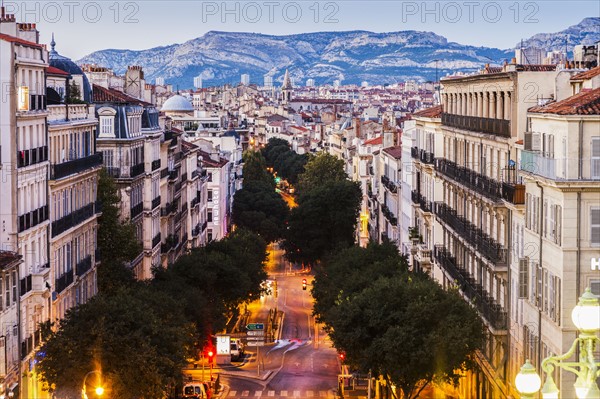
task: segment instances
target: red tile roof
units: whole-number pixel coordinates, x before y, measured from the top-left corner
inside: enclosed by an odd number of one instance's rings
[[[202,150],[199,150],[198,153],[201,159],[201,162],[202,166],[206,167],[221,168],[226,165],[229,161],[227,159],[219,157],[219,161],[216,161],[212,159],[210,154]]]
[[[364,142],[364,145],[381,145],[383,142],[383,135],[371,139]]]
[[[5,34],[0,34],[0,40],[2,40],[32,47],[40,48],[41,49],[46,47],[44,45],[33,42],[32,42],[19,38]]]
[[[6,251],[0,251],[0,270],[2,270],[6,267],[10,265],[11,263],[19,261],[21,258],[21,256],[14,252]]]
[[[443,106],[440,105],[428,108],[427,108],[417,112],[413,113],[413,116],[431,118],[441,118],[442,111],[442,107]]]
[[[399,146],[390,147],[383,149],[383,151],[391,156],[396,159],[401,159],[402,150],[402,146],[399,145]]]
[[[590,79],[596,76],[600,75],[600,66],[591,69],[583,72],[581,72],[571,77],[570,81],[580,81]]]
[[[137,104],[145,106],[152,106],[152,104],[143,101],[130,96],[118,90],[114,89],[107,88],[94,84],[92,94],[93,102],[99,103],[104,102],[127,103]]]
[[[65,76],[70,76],[70,73],[69,73],[58,68],[52,66],[48,66],[46,69],[47,74]]]
[[[600,88],[581,92],[564,100],[530,108],[528,111],[532,113],[540,113],[564,115],[600,115]]]

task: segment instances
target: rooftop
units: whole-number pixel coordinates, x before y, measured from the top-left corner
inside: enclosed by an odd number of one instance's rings
[[[143,101],[130,96],[118,90],[114,89],[106,88],[102,86],[94,84],[93,87],[92,94],[93,102],[98,103],[106,102],[117,103],[126,103],[137,104],[145,106],[152,106],[152,104]]]
[[[438,106],[430,107],[414,113],[412,115],[417,117],[436,118],[441,118],[442,111],[442,107],[443,106],[439,105]]]
[[[598,88],[593,90],[583,91],[573,96],[567,98],[561,101],[549,103],[545,105],[529,108],[528,112],[533,113],[538,113],[564,115],[600,115],[600,88]]]
[[[396,159],[401,159],[402,150],[402,146],[397,146],[390,147],[383,149],[383,153],[384,152]]]
[[[597,76],[600,75],[600,66],[591,69],[583,72],[581,72],[571,77],[570,81],[578,81],[587,80]]]

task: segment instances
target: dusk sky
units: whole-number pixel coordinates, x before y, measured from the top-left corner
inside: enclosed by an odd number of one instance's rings
[[[585,17],[598,17],[600,13],[600,1],[458,1],[454,2],[418,1],[278,1],[157,1],[153,0],[133,1],[100,0],[96,1],[7,1],[3,2],[8,12],[15,12],[18,21],[37,22],[43,43],[48,43],[54,31],[58,52],[75,60],[96,50],[111,48],[138,50],[184,42],[202,35],[211,30],[252,32],[279,35],[321,31],[364,30],[383,32],[406,30],[432,31],[458,43],[480,46],[511,48],[520,40],[535,34],[556,32],[578,23]]]

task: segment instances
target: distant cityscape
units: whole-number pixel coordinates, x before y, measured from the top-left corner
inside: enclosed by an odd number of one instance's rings
[[[51,398],[36,375],[36,357],[43,343],[40,327],[45,321],[60,321],[70,309],[89,301],[98,291],[96,277],[105,255],[97,251],[98,219],[101,213],[97,197],[99,173],[104,168],[119,187],[121,218],[133,224],[141,250],[130,266],[138,280],[151,280],[153,267],[168,267],[193,249],[224,238],[233,230],[231,217],[234,194],[244,186],[243,152],[263,148],[273,139],[284,140],[297,155],[327,152],[343,161],[347,176],[361,187],[362,199],[356,233],[357,244],[390,241],[407,257],[412,271],[427,273],[445,288],[456,289],[477,311],[486,329],[486,345],[476,356],[477,369],[467,373],[456,388],[445,384],[435,388],[442,397],[479,398],[517,398],[514,380],[526,358],[539,365],[547,355],[566,352],[578,333],[569,316],[586,287],[600,296],[600,44],[575,45],[571,57],[565,52],[534,47],[516,48],[514,56],[501,63],[484,63],[479,70],[441,73],[437,80],[411,79],[389,84],[345,84],[341,77],[319,85],[314,77],[299,81],[287,69],[280,84],[280,75],[241,73],[237,84],[209,86],[201,74],[190,79],[188,90],[172,85],[167,75],[146,80],[145,65],[129,65],[122,75],[107,66],[75,62],[59,51],[59,42],[40,43],[36,24],[19,22],[3,9],[0,18],[0,78],[4,93],[0,106],[0,212],[2,223],[0,234],[0,397]],[[563,398],[575,397],[574,376],[560,372],[554,377]]]

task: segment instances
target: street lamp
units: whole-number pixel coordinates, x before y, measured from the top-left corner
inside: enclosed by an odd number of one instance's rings
[[[572,319],[580,334],[574,341],[570,349],[564,354],[545,358],[542,362],[542,369],[546,374],[546,380],[541,391],[543,399],[558,399],[559,391],[552,377],[555,366],[574,373],[577,377],[574,387],[578,399],[585,399],[600,398],[600,390],[595,382],[600,374],[600,363],[594,359],[594,350],[600,342],[600,338],[596,334],[600,327],[600,306],[598,297],[592,294],[590,288],[587,288],[572,312]],[[528,359],[515,379],[516,389],[521,393],[523,398],[531,398],[540,388],[540,378]],[[578,362],[566,362],[574,353],[579,348],[580,358]]]
[[[95,392],[97,396],[102,396],[104,392],[104,388],[102,386],[101,381],[101,377],[102,375],[100,371],[94,370],[87,373],[84,378],[82,388],[82,398],[84,399],[88,399],[86,385],[86,381],[88,376],[95,373],[99,374],[99,378],[100,384],[95,388]]]

